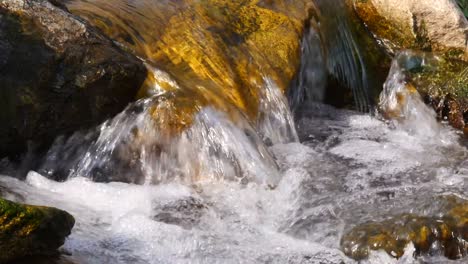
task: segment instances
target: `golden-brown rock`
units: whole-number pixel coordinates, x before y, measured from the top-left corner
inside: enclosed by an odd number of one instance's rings
[[[279,0],[261,1],[256,0],[243,1],[209,0],[195,1],[187,0],[175,1],[170,4],[153,1],[141,1],[132,7],[126,6],[127,0],[109,2],[101,0],[91,2],[78,0],[65,2],[71,11],[87,19],[153,66],[167,72],[178,84],[180,88],[196,97],[208,90],[212,98],[217,97],[226,104],[234,105],[243,111],[251,120],[255,120],[258,111],[259,91],[263,84],[263,77],[268,76],[273,79],[284,93],[300,65],[300,42],[311,5],[310,1],[297,1],[293,4],[287,4]],[[152,93],[148,89],[152,85],[145,85],[139,95],[144,97]]]
[[[345,254],[355,259],[363,259],[367,257],[371,250],[384,250],[390,255],[397,258],[401,257],[404,253],[404,249],[409,243],[413,243],[417,254],[422,254],[427,253],[436,248],[444,255],[451,259],[458,259],[468,255],[468,201],[450,196],[447,197],[442,197],[446,204],[443,216],[419,216],[415,214],[401,214],[380,222],[370,222],[355,227],[344,235],[341,241],[341,245]]]

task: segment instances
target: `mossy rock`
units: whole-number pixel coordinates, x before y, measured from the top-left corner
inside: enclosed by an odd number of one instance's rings
[[[64,211],[54,208],[19,204],[0,198],[0,263],[4,263],[27,256],[34,255],[41,255],[54,254],[59,247],[64,243],[66,237],[70,234],[75,222],[74,217]]]
[[[437,113],[440,120],[448,120],[449,124],[458,129],[463,130],[468,121],[468,62],[462,60],[452,59],[442,56],[437,56],[430,53],[412,52],[407,59],[410,65],[402,66],[407,68],[403,68],[407,83],[416,89],[426,102],[432,106]]]
[[[435,248],[445,256],[450,259],[459,259],[468,255],[468,201],[451,196],[441,198],[446,201],[443,216],[422,216],[414,214],[401,214],[379,222],[369,222],[355,227],[345,234],[341,241],[341,246],[345,254],[355,259],[359,260],[367,258],[371,250],[383,250],[393,257],[398,258],[403,256],[405,248],[409,243],[413,243],[415,247],[417,255],[431,253]]]
[[[458,129],[463,130],[468,122],[468,62],[457,60],[449,60],[441,58],[435,67],[426,67],[414,69],[409,72],[409,79],[414,85],[427,102],[431,104],[438,114],[440,120],[448,120],[451,125]]]

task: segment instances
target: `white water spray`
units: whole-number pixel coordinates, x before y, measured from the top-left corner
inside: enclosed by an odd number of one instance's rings
[[[435,111],[424,103],[420,95],[416,89],[408,80],[408,75],[407,71],[417,67],[436,67],[438,58],[434,55],[410,51],[403,51],[395,57],[389,74],[380,97],[380,108],[384,114],[393,119],[397,120],[397,125],[410,132],[422,138],[438,138],[443,142],[452,141],[447,139],[455,137],[454,133],[439,123],[436,119],[436,115]]]

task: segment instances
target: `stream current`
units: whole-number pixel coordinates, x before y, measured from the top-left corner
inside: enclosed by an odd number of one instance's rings
[[[234,119],[211,107],[205,107],[197,113],[192,125],[179,136],[169,142],[155,130],[148,110],[155,105],[164,108],[163,91],[151,98],[142,99],[99,127],[96,137],[77,134],[68,139],[59,138],[51,149],[40,173],[31,170],[24,181],[5,175],[0,178],[0,192],[5,198],[24,203],[53,206],[70,212],[76,218],[76,224],[61,250],[68,262],[78,263],[356,263],[342,253],[340,241],[344,234],[354,227],[371,220],[378,221],[404,213],[412,213],[422,216],[438,216],[442,209],[437,197],[451,195],[468,200],[468,145],[457,132],[443,123],[437,122],[435,113],[425,105],[418,96],[406,92],[400,64],[394,63],[381,97],[381,105],[400,110],[400,121],[387,121],[379,116],[341,109],[309,100],[301,102],[304,93],[311,99],[323,99],[324,79],[327,71],[352,86],[360,110],[369,110],[365,69],[362,61],[351,56],[357,53],[353,37],[345,30],[346,23],[339,23],[339,35],[330,41],[328,66],[323,60],[316,31],[307,36],[313,45],[303,46],[303,56],[309,55],[310,61],[303,63],[302,76],[297,88],[302,95],[292,100],[294,116],[286,99],[272,80],[264,78],[264,92],[258,108],[260,118],[254,125],[238,113]],[[436,251],[430,256],[413,257],[414,248],[410,243],[401,259],[394,259],[383,251],[372,252],[365,263],[445,263],[449,261]],[[48,168],[71,171],[64,182],[51,181]],[[172,83],[168,74],[149,66],[157,78]],[[394,99],[403,94],[407,100],[400,106]],[[453,262],[466,263],[466,258]],[[162,1],[153,3],[168,4]]]
[[[17,201],[58,207],[72,213],[78,222],[63,247],[63,251],[71,254],[70,259],[78,263],[354,263],[340,251],[340,239],[346,230],[368,220],[377,220],[400,213],[410,212],[422,215],[435,215],[439,210],[435,201],[439,195],[451,194],[467,199],[468,166],[466,145],[452,129],[436,122],[432,112],[424,104],[416,104],[413,114],[420,115],[419,121],[411,118],[403,122],[390,122],[365,114],[311,102],[303,105],[296,115],[296,125],[301,142],[277,143],[267,147],[277,164],[277,168],[266,168],[265,177],[274,177],[275,187],[265,184],[264,179],[247,181],[224,178],[201,180],[189,184],[180,180],[162,181],[158,184],[97,183],[84,175],[74,176],[63,182],[55,182],[35,172],[30,172],[24,182],[8,177],[0,177],[0,184],[6,192],[4,196]],[[199,114],[211,123],[199,117],[193,127],[197,127],[201,122],[217,135],[228,134],[230,142],[252,147],[241,153],[230,149],[239,164],[250,164],[258,154],[250,139],[237,132],[224,116],[207,108]],[[411,244],[403,257],[398,260],[392,258],[384,252],[373,252],[366,263],[415,263]],[[437,256],[418,258],[418,262],[443,263],[449,260]],[[214,160],[208,160],[209,164],[215,166]],[[430,127],[419,122],[430,122]]]

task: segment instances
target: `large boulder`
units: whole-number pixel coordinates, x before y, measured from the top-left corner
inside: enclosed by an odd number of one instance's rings
[[[75,222],[74,217],[64,211],[54,208],[37,206],[23,205],[19,204],[0,198],[0,263],[4,263],[31,255],[42,255],[55,254],[56,250],[64,243],[66,237],[70,234]]]
[[[127,104],[135,99],[136,95],[146,76],[146,70],[142,62],[134,56],[126,53],[101,33],[64,9],[54,5],[45,0],[0,0],[0,159],[5,156],[16,157],[27,149],[28,145],[46,149],[57,135],[70,133],[77,130],[93,126],[122,111]]]
[[[457,57],[468,60],[468,21],[455,0],[440,0],[436,1],[416,0],[355,0],[354,4],[356,12],[367,26],[370,31],[380,40],[390,53],[395,54],[396,51],[403,49],[416,49],[430,51],[440,52],[452,57]],[[465,1],[458,1],[461,3]]]
[[[318,72],[317,67],[327,67],[330,74],[330,80],[321,83],[328,85],[327,95],[312,99],[325,100],[338,106],[348,105],[353,99],[353,91],[361,102],[357,109],[368,110],[370,100],[378,96],[378,92],[368,92],[368,87],[378,87],[386,78],[381,73],[388,69],[388,64],[381,64],[384,59],[380,50],[349,6],[345,6],[343,1],[308,0],[292,1],[277,0],[247,1],[207,0],[201,1],[173,1],[170,6],[164,1],[141,1],[136,4],[128,0],[104,1],[62,0],[71,11],[100,28],[110,37],[117,40],[153,65],[171,75],[182,89],[195,90],[193,97],[199,97],[210,93],[236,106],[249,116],[253,122],[257,118],[259,101],[263,95],[264,83],[263,77],[270,77],[284,93],[291,85],[297,88],[293,80],[313,86],[317,86],[316,76],[308,76],[310,80],[298,80],[311,71]],[[310,43],[309,31],[312,26],[319,36],[319,42]],[[148,85],[140,93],[142,97],[152,93],[152,85]],[[323,60],[313,64],[314,69],[308,69],[308,60]],[[150,75],[148,84],[152,84],[161,80]],[[309,46],[315,51],[322,54],[308,54]],[[357,49],[357,45],[366,47],[365,51]],[[171,89],[166,83],[157,86]],[[313,87],[317,91],[324,87]],[[327,65],[320,65],[323,61]],[[299,72],[301,66],[303,72]]]
[[[107,35],[121,43],[138,55],[147,59],[148,63],[168,73],[174,79],[178,86],[170,85],[160,85],[165,89],[183,89],[194,98],[207,101],[210,106],[217,100],[235,106],[247,115],[252,121],[256,120],[265,77],[271,78],[278,86],[282,92],[286,90],[298,71],[300,64],[301,39],[308,20],[312,2],[303,0],[299,1],[237,1],[215,0],[193,1],[174,1],[169,4],[165,1],[143,1],[136,3],[126,0],[109,1],[103,0],[90,1],[74,0],[64,2],[71,12],[84,18],[103,30]],[[139,94],[143,97],[154,94],[152,83],[161,81],[150,76],[154,80]]]

